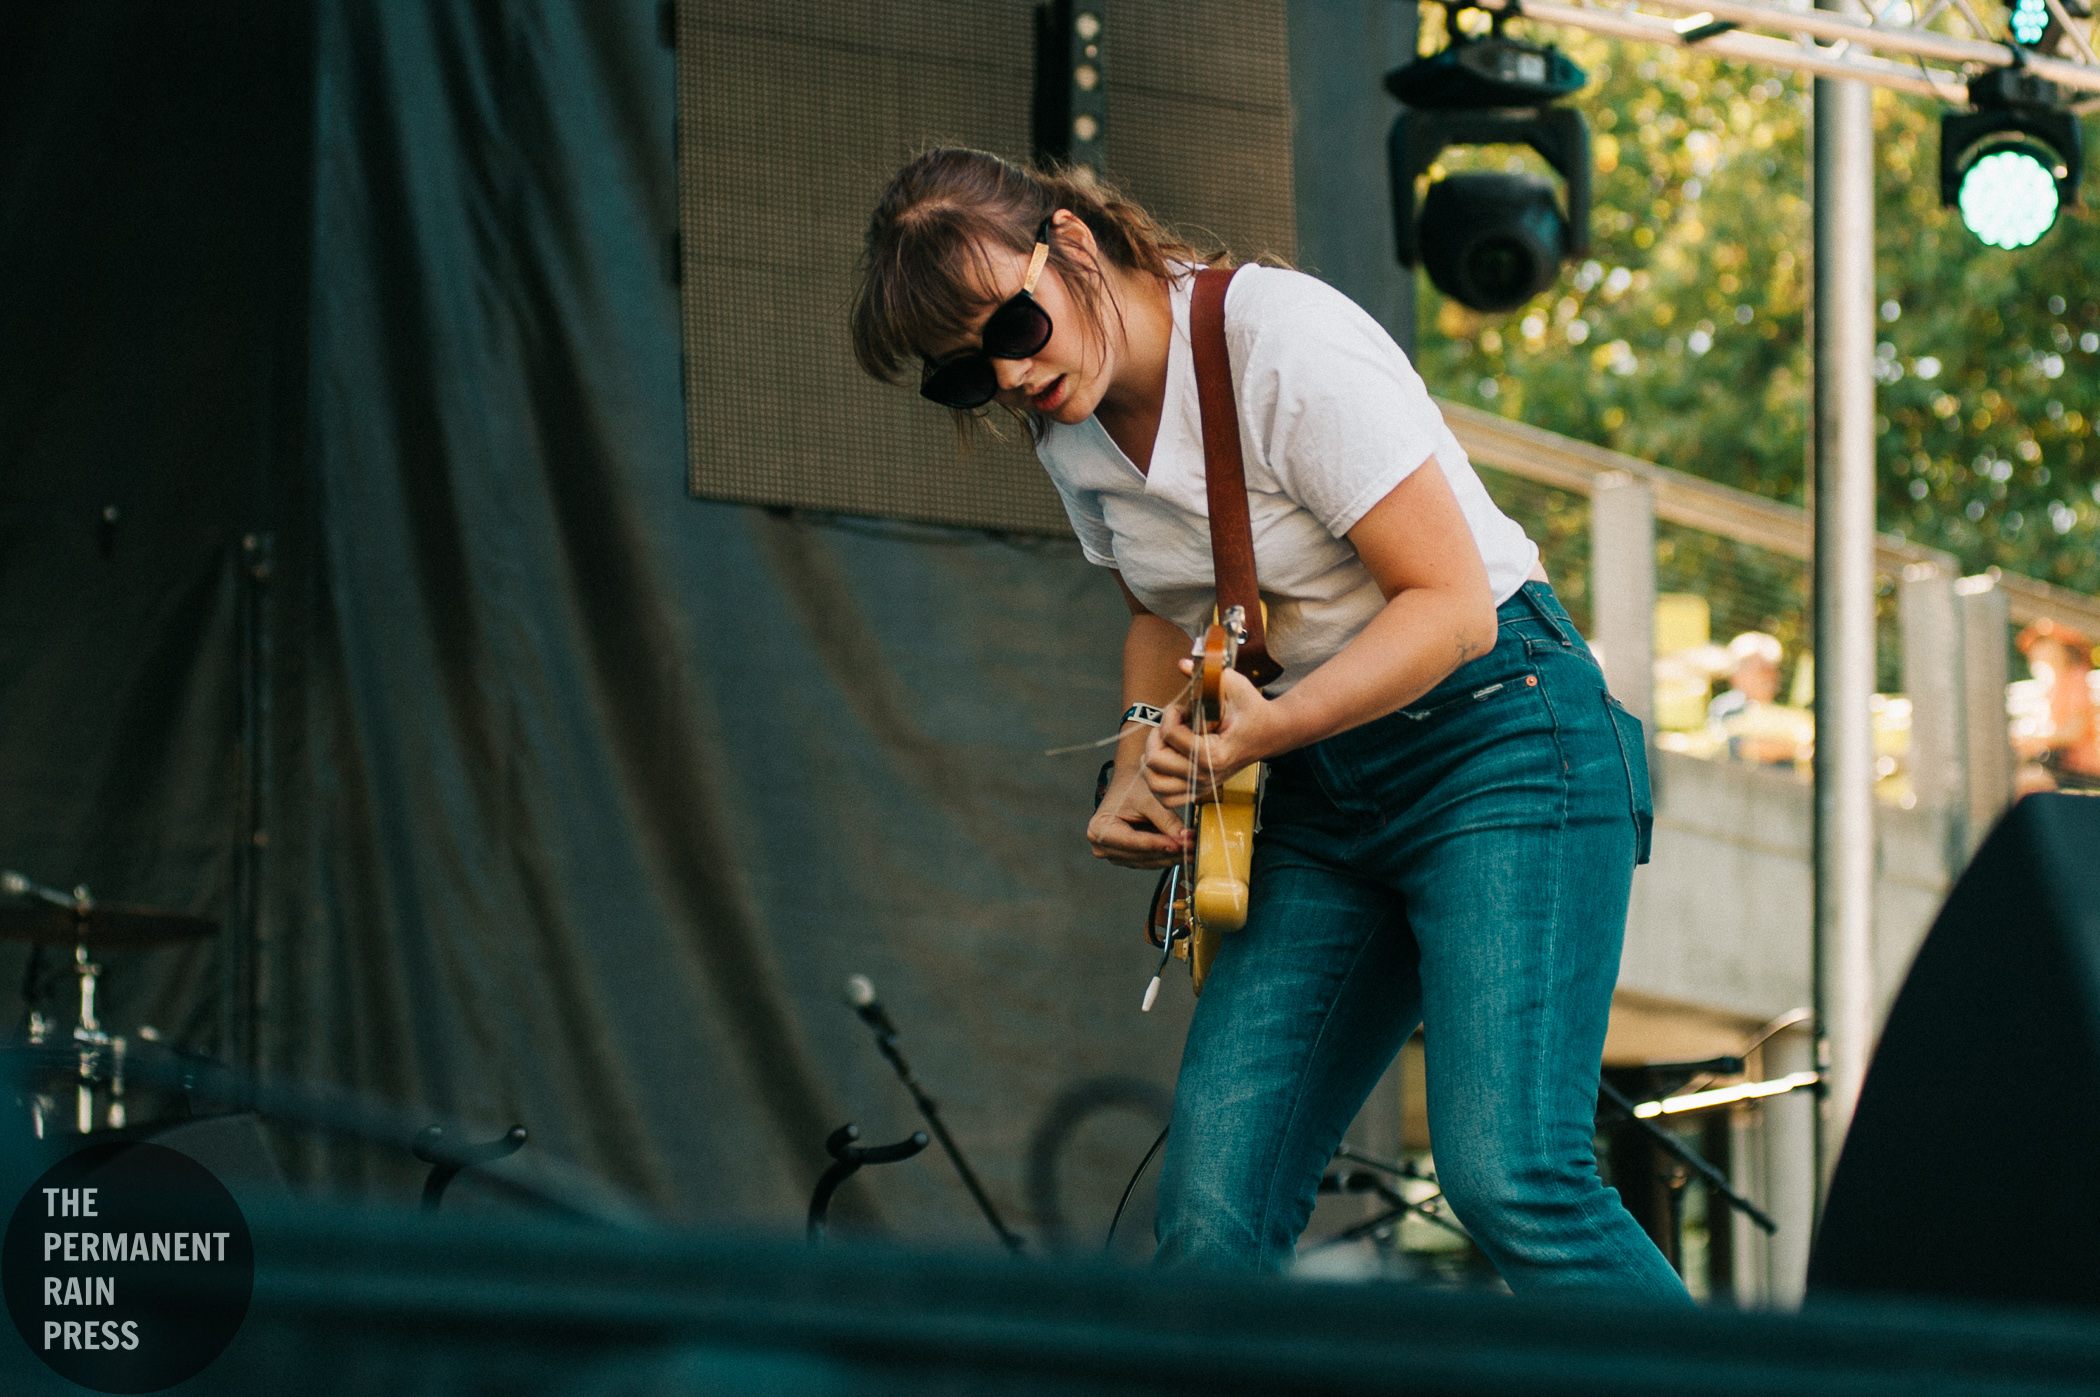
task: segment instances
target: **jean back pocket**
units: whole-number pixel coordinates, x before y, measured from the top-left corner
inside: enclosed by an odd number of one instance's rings
[[[1636,864],[1646,864],[1650,858],[1654,810],[1647,756],[1645,732],[1641,722],[1607,692],[1603,697],[1618,742],[1627,781],[1630,808],[1634,823]]]

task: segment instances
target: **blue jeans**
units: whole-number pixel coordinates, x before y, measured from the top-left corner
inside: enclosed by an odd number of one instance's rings
[[[1635,862],[1644,861],[1652,812],[1642,726],[1608,695],[1598,666],[1548,586],[1533,581],[1501,607],[1498,644],[1406,709],[1279,758],[1272,764],[1254,857],[1249,923],[1223,942],[1188,1031],[1161,1178],[1157,1227],[1160,1263],[1273,1268],[1288,1259],[1314,1205],[1317,1184],[1345,1130],[1417,1023],[1425,1029],[1428,1111],[1438,1173],[1450,1205],[1515,1292],[1579,1286],[1681,1300],[1683,1285],[1596,1170],[1592,1144],[1600,1060]]]

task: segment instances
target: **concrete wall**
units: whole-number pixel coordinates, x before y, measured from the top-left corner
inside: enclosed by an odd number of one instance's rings
[[[1637,871],[1619,985],[1635,1002],[1663,1001],[1761,1023],[1813,1001],[1811,787],[1791,771],[1701,760],[1665,752],[1656,754],[1657,815],[1651,863]],[[1945,895],[1946,814],[1877,805],[1878,872],[1875,901],[1877,987],[1884,1013]]]

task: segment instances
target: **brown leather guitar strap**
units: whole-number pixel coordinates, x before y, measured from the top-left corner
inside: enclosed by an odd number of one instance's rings
[[[1268,653],[1258,587],[1235,392],[1224,329],[1224,303],[1233,270],[1205,269],[1196,273],[1191,301],[1190,324],[1204,451],[1208,508],[1219,614],[1236,605],[1244,609],[1246,638],[1239,646],[1236,668],[1258,686],[1267,685],[1284,672]]]

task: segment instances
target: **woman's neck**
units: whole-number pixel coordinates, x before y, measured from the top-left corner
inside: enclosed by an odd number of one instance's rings
[[[1140,471],[1149,470],[1149,460],[1163,410],[1173,323],[1170,294],[1166,282],[1149,274],[1110,267],[1110,290],[1120,321],[1111,327],[1114,337],[1114,365],[1108,387],[1095,411],[1102,425]]]

